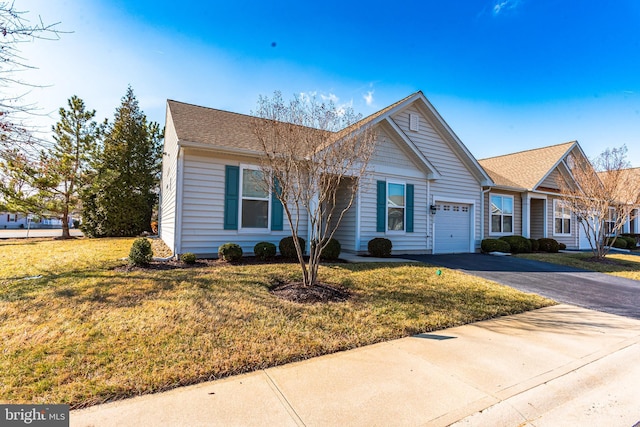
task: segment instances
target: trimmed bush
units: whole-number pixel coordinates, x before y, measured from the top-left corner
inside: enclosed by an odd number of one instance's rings
[[[622,249],[626,249],[627,247],[627,243],[625,239],[621,239],[619,236],[611,245],[611,239],[608,244],[614,248]]]
[[[147,266],[152,259],[153,254],[150,241],[145,238],[137,238],[133,243],[129,253],[128,262],[130,265],[137,266]]]
[[[627,245],[626,248],[628,249],[632,249],[636,248],[637,245],[636,240],[634,237],[628,236],[618,236],[618,239],[623,239],[625,240]]]
[[[371,256],[376,257],[386,258],[391,256],[392,243],[389,239],[383,238],[373,238],[368,243],[368,250]]]
[[[195,264],[197,258],[195,254],[189,252],[182,254],[180,257],[181,261],[185,263],[186,264]]]
[[[279,243],[279,250],[281,255],[286,258],[297,258],[297,254],[293,238],[293,236],[289,236],[282,239]],[[306,241],[302,238],[298,236],[298,241],[302,250],[303,255],[304,254],[306,245]]]
[[[550,238],[542,238],[538,240],[540,252],[541,251],[552,253],[557,253],[559,250],[559,246],[558,242],[554,239]]]
[[[493,239],[490,238],[481,240],[481,249],[483,253],[498,252],[502,252],[506,253],[510,252],[510,247],[509,243],[503,240],[497,239]]]
[[[531,243],[531,250],[534,252],[536,252],[540,250],[540,246],[538,240],[536,239],[529,239],[529,240]]]
[[[500,239],[508,243],[510,247],[510,252],[515,253],[528,253],[532,251],[532,246],[529,240],[525,237],[516,235],[506,236],[500,237]]]
[[[233,262],[241,259],[243,254],[242,248],[238,244],[232,243],[225,243],[218,248],[218,255],[220,259]]]
[[[338,240],[331,238],[326,247],[322,250],[321,254],[321,258],[327,260],[338,260],[341,250],[341,245]]]
[[[567,247],[566,244],[560,242],[558,243],[559,247],[559,250],[566,250]]]
[[[265,261],[273,258],[276,254],[276,248],[275,244],[268,242],[258,242],[254,247],[254,253],[256,257],[260,260]]]

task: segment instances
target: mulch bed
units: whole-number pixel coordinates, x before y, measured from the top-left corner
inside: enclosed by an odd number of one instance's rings
[[[270,288],[270,292],[277,297],[290,301],[298,303],[304,303],[311,304],[315,303],[342,302],[348,300],[351,296],[349,291],[334,285],[320,283],[310,286],[306,286],[301,282],[296,282],[288,283],[278,282]]]
[[[270,293],[279,298],[298,303],[312,304],[315,303],[342,302],[347,300],[352,296],[348,290],[335,285],[320,283],[310,286],[306,286],[301,282],[286,282],[276,278],[273,285],[269,288]],[[267,261],[260,260],[255,257],[244,257],[241,261],[232,263],[218,259],[198,259],[194,264],[188,264],[181,261],[172,259],[165,261],[152,261],[146,266],[132,266],[127,264],[122,266],[115,267],[113,271],[123,272],[152,270],[166,270],[200,268],[212,266],[235,265],[266,264],[271,264],[290,263],[294,261],[280,257]]]

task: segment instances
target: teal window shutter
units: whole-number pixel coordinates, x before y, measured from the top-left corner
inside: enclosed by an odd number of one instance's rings
[[[385,232],[386,222],[386,181],[377,181],[377,223],[376,232]]]
[[[239,191],[239,167],[227,165],[225,168],[225,190],[224,213],[224,229],[229,230],[237,230],[238,228]]]
[[[277,197],[277,194],[281,194],[281,187],[277,178],[274,178],[274,192],[272,192],[271,205],[271,230],[278,231],[283,230],[283,206],[281,202]]]
[[[406,187],[406,232],[414,232],[413,222],[414,223],[414,184],[407,184]]]

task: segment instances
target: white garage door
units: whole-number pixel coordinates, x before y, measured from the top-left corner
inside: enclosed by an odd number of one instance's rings
[[[468,253],[470,250],[470,234],[471,226],[470,218],[471,212],[470,205],[466,204],[443,202],[436,203],[435,226],[434,253]]]

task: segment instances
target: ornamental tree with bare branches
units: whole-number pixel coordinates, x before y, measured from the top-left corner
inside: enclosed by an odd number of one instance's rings
[[[31,23],[26,17],[26,12],[17,10],[13,2],[0,1],[0,153],[7,149],[13,149],[16,145],[25,146],[31,146],[37,140],[33,138],[30,131],[23,123],[24,113],[32,113],[36,106],[23,103],[24,93],[20,94],[16,87],[24,87],[25,91],[34,86],[18,78],[20,71],[33,68],[21,54],[20,45],[35,39],[54,40],[59,38],[59,31],[56,27],[58,23],[46,24],[41,20],[36,23]],[[15,95],[8,95],[9,91]]]
[[[300,95],[285,103],[280,92],[275,92],[272,98],[260,96],[253,124],[253,131],[263,150],[261,164],[262,185],[282,203],[284,213],[289,224],[302,272],[304,286],[316,285],[318,278],[318,270],[321,253],[337,230],[345,214],[353,204],[358,190],[366,174],[368,164],[375,148],[375,136],[371,127],[355,123],[361,118],[350,108],[338,107],[332,102],[320,102],[314,97]],[[301,221],[308,221],[309,253],[308,262],[304,257],[305,249],[299,245],[298,238],[301,229]]]
[[[630,163],[626,160],[627,147],[623,146],[618,148],[607,149],[590,162],[583,158],[572,157],[568,164],[575,185],[563,180],[559,181],[563,203],[577,216],[578,220],[588,239],[596,260],[602,260],[608,253],[627,220],[637,217],[637,210],[640,205],[640,180],[630,172]]]

